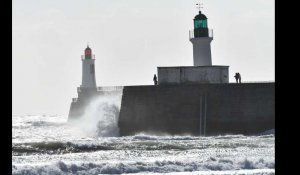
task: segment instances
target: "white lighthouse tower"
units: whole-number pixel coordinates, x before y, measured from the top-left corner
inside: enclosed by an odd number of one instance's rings
[[[190,31],[190,41],[192,42],[193,46],[193,58],[194,66],[212,66],[211,49],[210,44],[213,39],[212,32],[212,30],[208,29],[207,21],[207,17],[199,10],[199,14],[195,16],[194,21],[194,30]]]
[[[228,74],[229,66],[221,65],[213,65],[211,55],[211,48],[210,44],[213,39],[213,34],[211,29],[208,29],[207,18],[200,10],[200,4],[196,4],[199,5],[199,13],[194,18],[194,29],[189,31],[189,39],[193,45],[193,66],[186,66],[164,67],[157,67],[158,77],[158,85],[169,84],[200,84],[225,83],[229,83],[229,79]]]
[[[95,73],[95,59],[93,54],[92,56],[92,52],[91,47],[90,49],[88,45],[87,48],[85,50],[85,55],[82,55],[82,82],[80,87],[83,88],[89,89],[93,89],[97,88],[96,84]]]

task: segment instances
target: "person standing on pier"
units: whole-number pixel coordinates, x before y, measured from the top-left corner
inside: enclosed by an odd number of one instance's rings
[[[241,77],[240,73],[236,73],[238,74],[238,82],[241,83]]]
[[[157,85],[157,77],[155,73],[154,75],[154,79],[153,77],[154,85]]]
[[[234,76],[236,80],[236,83],[238,83],[239,78],[239,74],[237,73],[235,73],[235,76]]]

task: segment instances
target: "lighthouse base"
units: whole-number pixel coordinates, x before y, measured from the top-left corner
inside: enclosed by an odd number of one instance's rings
[[[158,84],[183,84],[204,83],[229,83],[228,70],[229,66],[184,66],[179,67],[159,67],[157,68],[158,74]]]

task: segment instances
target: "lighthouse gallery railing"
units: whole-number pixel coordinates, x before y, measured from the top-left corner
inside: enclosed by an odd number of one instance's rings
[[[189,33],[189,39],[191,39],[195,38],[194,34],[194,30],[190,30]],[[213,30],[212,29],[208,29],[208,37],[213,37]]]

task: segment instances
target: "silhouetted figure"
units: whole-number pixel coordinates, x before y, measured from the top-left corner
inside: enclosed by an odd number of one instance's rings
[[[154,85],[157,85],[157,77],[155,73],[154,75],[154,79],[153,77]]]
[[[240,73],[236,73],[238,74],[238,82],[241,83],[241,77]]]
[[[235,73],[235,76],[234,76],[236,80],[236,83],[238,83],[239,78],[239,74],[237,73]]]

